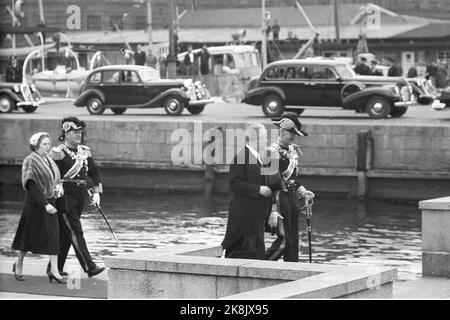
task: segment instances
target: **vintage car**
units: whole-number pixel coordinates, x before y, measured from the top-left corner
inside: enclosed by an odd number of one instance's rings
[[[194,82],[188,79],[160,79],[159,72],[153,68],[144,66],[132,65],[110,65],[103,67],[97,68],[88,75],[86,82],[82,89],[80,96],[75,100],[74,105],[78,107],[82,107],[86,106],[89,113],[95,115],[99,115],[103,113],[106,108],[110,108],[114,114],[121,114],[125,112],[127,108],[158,108],[163,107],[168,115],[178,115],[182,113],[185,107],[191,114],[198,114],[202,112],[206,104],[214,102],[210,98],[209,93],[200,82]]]
[[[343,62],[327,59],[306,59],[298,59],[282,60],[271,63],[264,69],[260,77],[252,79],[249,84],[248,90],[242,102],[254,105],[261,105],[265,115],[269,117],[277,117],[287,110],[295,111],[299,114],[303,112],[305,108],[330,107],[334,108],[338,107],[368,113],[371,118],[399,117],[405,113],[410,105],[415,103],[412,87],[406,79],[402,78],[375,76],[357,76],[349,65]]]
[[[29,86],[25,82],[21,83],[4,82],[0,82],[0,113],[9,113],[21,107],[25,112],[30,113],[34,112],[43,101],[38,91],[34,85]]]

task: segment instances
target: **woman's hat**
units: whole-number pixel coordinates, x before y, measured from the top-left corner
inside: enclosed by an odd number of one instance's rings
[[[306,132],[301,130],[302,126],[295,113],[293,113],[287,112],[282,115],[281,118],[277,119],[272,119],[274,125],[280,128],[284,129],[293,133],[299,136],[309,136]]]
[[[29,141],[30,145],[37,146],[39,142],[39,139],[44,135],[48,136],[50,135],[46,132],[40,132],[36,133],[31,136]]]

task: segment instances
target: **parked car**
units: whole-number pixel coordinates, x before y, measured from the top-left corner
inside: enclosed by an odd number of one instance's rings
[[[110,108],[115,114],[121,114],[125,112],[127,108],[158,108],[163,107],[169,115],[180,115],[186,107],[191,114],[198,114],[202,112],[206,104],[214,102],[210,98],[209,93],[200,82],[194,82],[189,79],[160,79],[159,72],[150,67],[134,65],[110,65],[103,67],[97,68],[88,75],[85,85],[81,88],[81,93],[74,103],[75,106],[80,107],[86,106],[89,113],[95,115],[99,115],[104,112],[106,108]]]
[[[409,105],[414,103],[412,88],[405,78],[395,83],[391,77],[371,76],[357,76],[348,64],[334,60],[322,59],[292,59],[288,60],[282,60],[269,64],[263,71],[260,77],[251,80],[249,84],[249,90],[242,101],[252,105],[261,105],[264,113],[267,117],[275,117],[281,115],[286,110],[296,111],[299,115],[305,108],[328,107],[350,109],[360,112],[367,112],[371,118],[384,118],[390,115],[394,117],[401,117],[407,110]]]
[[[30,113],[34,112],[43,101],[41,98],[40,94],[34,85],[29,86],[25,83],[0,82],[0,113],[9,113],[21,107],[25,112]]]

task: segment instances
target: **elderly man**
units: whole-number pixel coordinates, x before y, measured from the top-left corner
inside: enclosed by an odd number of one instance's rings
[[[226,233],[223,241],[222,246],[225,251],[225,257],[230,258],[263,259],[265,250],[264,243],[264,223],[270,211],[270,199],[272,192],[267,183],[266,178],[262,173],[262,164],[261,159],[257,151],[258,147],[256,145],[264,146],[266,140],[267,132],[265,128],[262,124],[254,123],[246,126],[246,145],[234,158],[229,171],[231,198]],[[251,136],[255,138],[252,142]]]
[[[301,124],[294,113],[284,113],[279,121],[275,119],[274,124],[279,127],[279,137],[276,143],[272,144],[269,148],[267,154],[267,160],[262,159],[264,163],[270,162],[272,168],[277,168],[281,181],[281,190],[274,193],[272,197],[272,206],[268,221],[268,226],[271,232],[277,234],[277,238],[272,244],[265,254],[265,259],[270,260],[278,260],[282,255],[285,261],[298,262],[299,249],[298,214],[299,209],[298,200],[302,198],[310,199],[314,198],[314,193],[308,190],[297,182],[295,178],[299,175],[299,161],[302,153],[298,145],[294,144],[295,137],[303,137],[309,135],[301,129]]]

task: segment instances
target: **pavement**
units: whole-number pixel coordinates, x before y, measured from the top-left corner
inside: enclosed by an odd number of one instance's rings
[[[66,116],[76,116],[84,120],[103,120],[108,119],[114,121],[173,121],[182,122],[203,121],[226,122],[241,122],[258,121],[262,123],[270,123],[270,118],[265,117],[260,107],[239,103],[225,103],[221,97],[212,97],[215,103],[207,105],[202,113],[198,115],[191,115],[186,109],[181,115],[176,117],[167,115],[162,108],[146,109],[127,109],[123,115],[116,115],[107,109],[103,115],[95,116],[89,114],[86,108],[73,106],[74,99],[58,98],[44,98],[45,102],[33,114],[26,113],[21,110],[8,114],[1,114],[2,118],[50,119],[60,119]],[[442,110],[435,110],[430,106],[416,105],[410,107],[404,116],[399,118],[371,119],[364,113],[357,113],[337,107],[330,109],[323,109],[315,107],[314,109],[307,109],[299,116],[303,124],[362,124],[370,126],[377,125],[410,125],[433,126],[450,126],[450,107]]]
[[[13,258],[0,257],[0,299],[49,299],[53,300],[68,299],[106,299],[107,293],[107,270],[92,278],[88,278],[86,274],[82,271],[76,262],[66,263],[65,271],[69,273],[67,284],[59,284],[54,281],[51,284],[45,272],[48,261],[48,257],[25,257],[23,273],[26,280],[22,282],[16,280],[12,272],[12,265],[16,260]]]
[[[106,299],[107,295],[107,273],[106,271],[93,278],[88,278],[80,269],[77,263],[73,262],[67,264],[66,269],[69,273],[68,282],[66,285],[62,284],[50,283],[45,273],[46,266],[48,261],[47,258],[41,257],[25,258],[23,274],[26,280],[22,282],[17,281],[14,277],[11,268],[16,259],[10,258],[0,257],[0,300],[6,299],[9,300],[30,300],[34,299],[45,300],[63,300],[74,299],[78,300],[93,299]],[[409,281],[398,281],[393,284],[393,299],[400,300],[428,300],[443,299],[450,300],[450,279],[433,277],[426,277]],[[79,277],[73,276],[78,273]]]

